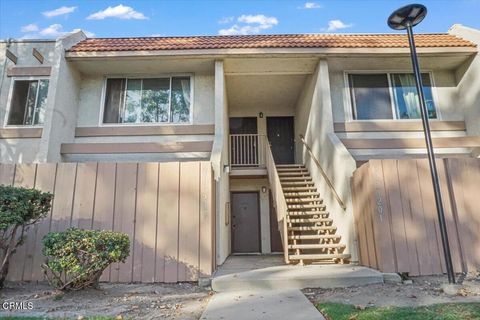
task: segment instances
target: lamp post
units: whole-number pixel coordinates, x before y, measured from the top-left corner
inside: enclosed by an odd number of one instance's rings
[[[397,30],[407,30],[411,56],[416,86],[418,93],[421,116],[425,137],[426,145],[434,192],[441,236],[449,283],[455,283],[455,277],[453,269],[452,260],[449,245],[448,237],[439,181],[432,141],[428,116],[428,112],[425,101],[420,69],[417,56],[413,33],[413,27],[420,23],[425,17],[427,13],[426,7],[420,4],[411,4],[398,9],[392,13],[388,19],[388,24],[390,28]]]

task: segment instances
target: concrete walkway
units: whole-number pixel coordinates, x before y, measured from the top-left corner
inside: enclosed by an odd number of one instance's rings
[[[214,295],[210,301],[200,320],[277,320],[284,319],[307,320],[323,320],[325,319],[321,314],[303,294],[300,290],[291,289],[293,290],[248,290],[221,292]]]
[[[211,282],[212,289],[217,292],[212,298],[202,316],[202,320],[231,320],[284,319],[307,320],[324,319],[322,315],[304,295],[299,289],[310,287],[321,287],[326,288],[356,286],[377,283],[383,283],[383,274],[375,270],[359,266],[345,265],[313,265],[303,266],[285,265],[282,256],[268,255],[261,256],[230,256],[223,265],[218,268]]]

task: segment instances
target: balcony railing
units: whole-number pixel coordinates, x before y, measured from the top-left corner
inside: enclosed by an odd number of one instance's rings
[[[250,134],[231,134],[229,144],[230,156],[230,165],[233,167],[265,167],[265,150],[267,143],[266,135]]]

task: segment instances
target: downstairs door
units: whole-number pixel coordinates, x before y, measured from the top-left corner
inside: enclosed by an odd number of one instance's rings
[[[232,238],[232,253],[261,253],[260,238],[259,192],[231,192]]]

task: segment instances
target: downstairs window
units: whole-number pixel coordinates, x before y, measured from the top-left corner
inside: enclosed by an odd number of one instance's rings
[[[349,74],[349,83],[354,119],[359,120],[388,119],[420,119],[420,114],[419,101],[415,83],[414,75],[411,73],[383,73],[379,74]],[[433,100],[431,76],[425,72],[422,76],[422,80],[429,118],[433,119],[437,118],[436,108]]]
[[[190,77],[170,77],[166,78],[146,78],[142,79],[134,78],[107,78],[103,121],[105,123],[186,123],[190,122],[191,108],[191,90]]]

